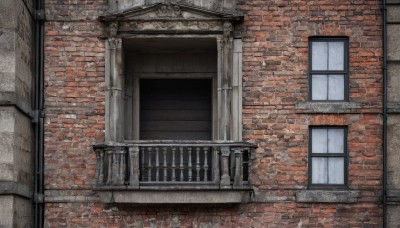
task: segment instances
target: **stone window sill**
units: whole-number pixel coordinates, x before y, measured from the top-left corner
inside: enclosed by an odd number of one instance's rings
[[[298,113],[349,113],[354,112],[356,108],[357,109],[361,108],[360,104],[356,102],[304,102],[296,104],[296,109]]]
[[[360,193],[359,191],[349,190],[304,190],[302,191],[298,191],[296,194],[296,202],[301,203],[357,203],[358,198],[360,197]]]

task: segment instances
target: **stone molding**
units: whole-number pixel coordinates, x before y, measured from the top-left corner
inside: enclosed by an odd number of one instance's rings
[[[30,187],[27,185],[16,182],[8,181],[0,181],[0,195],[15,195],[30,199],[32,196],[33,195]]]
[[[400,189],[394,189],[392,190],[387,190],[387,202],[389,203],[396,204],[400,204]]]

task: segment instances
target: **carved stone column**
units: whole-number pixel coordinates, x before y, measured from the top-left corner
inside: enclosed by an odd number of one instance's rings
[[[124,65],[122,43],[122,39],[118,38],[109,38],[106,42],[106,76],[105,74],[106,80],[106,136],[106,142],[122,142],[124,138],[123,111],[124,82]]]
[[[231,111],[232,99],[232,77],[233,65],[232,67],[233,59],[233,38],[232,34],[233,28],[231,22],[224,22],[224,34],[223,39],[218,39],[218,63],[219,69],[218,74],[218,90],[219,112],[218,125],[219,123],[218,132],[218,140],[232,140],[232,134],[231,130],[232,126],[232,115]]]

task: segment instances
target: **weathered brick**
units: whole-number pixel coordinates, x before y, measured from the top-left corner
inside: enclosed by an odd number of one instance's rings
[[[48,227],[272,227],[361,227],[365,226],[380,227],[382,220],[382,206],[379,199],[382,183],[381,127],[382,85],[381,2],[376,0],[342,1],[336,0],[308,1],[304,0],[282,1],[240,0],[240,9],[244,15],[244,23],[237,27],[243,33],[243,136],[245,140],[257,144],[256,159],[252,164],[252,182],[259,202],[240,205],[181,206],[177,205],[151,206],[107,205],[96,202],[76,203],[46,203],[45,222]],[[45,69],[46,84],[45,95],[46,118],[45,125],[45,185],[47,190],[77,190],[70,195],[91,196],[94,183],[95,157],[91,147],[94,143],[104,141],[105,116],[105,59],[105,43],[97,37],[105,36],[105,26],[96,19],[107,11],[107,0],[79,0],[47,0],[46,4]],[[348,178],[349,188],[362,192],[357,204],[295,203],[296,190],[308,189],[308,128],[313,125],[348,126],[349,173]],[[308,40],[309,36],[349,36],[349,100],[359,105],[350,112],[338,114],[304,113],[296,108],[296,104],[308,101]]]

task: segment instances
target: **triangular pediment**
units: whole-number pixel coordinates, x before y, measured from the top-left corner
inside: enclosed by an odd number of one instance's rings
[[[200,8],[174,3],[159,3],[155,4],[146,6],[133,8],[120,13],[110,14],[100,17],[101,21],[132,21],[155,20],[241,20],[241,15],[237,13],[216,12],[207,10]]]

